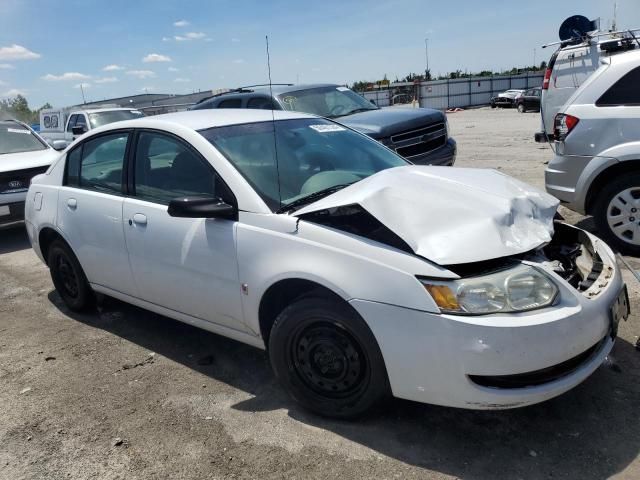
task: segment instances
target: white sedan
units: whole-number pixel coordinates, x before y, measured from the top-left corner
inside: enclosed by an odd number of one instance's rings
[[[49,267],[56,290],[72,311],[92,307],[96,291],[266,350],[275,373],[286,390],[304,406],[322,415],[347,418],[366,412],[390,395],[421,402],[475,409],[513,408],[550,399],[576,386],[598,368],[614,344],[618,322],[628,315],[626,291],[612,251],[600,240],[586,232],[553,220],[558,202],[545,193],[495,171],[414,166],[374,140],[328,120],[294,112],[256,110],[210,110],[169,114],[114,124],[92,131],[74,143],[48,173],[35,178],[29,190],[26,211],[27,227],[34,250]]]
[[[22,221],[24,216],[24,203],[31,178],[46,171],[53,162],[59,157],[60,153],[55,150],[24,123],[13,120],[0,120],[0,226],[5,226]]]

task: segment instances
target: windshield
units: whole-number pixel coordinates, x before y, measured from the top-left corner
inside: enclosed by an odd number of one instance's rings
[[[327,191],[327,195],[336,189],[364,179],[382,170],[408,164],[404,159],[372,139],[324,119],[296,119],[218,127],[202,130],[201,134],[223,154],[247,180],[270,208],[274,211],[321,191]],[[277,166],[275,159],[277,150]]]
[[[289,92],[278,95],[278,99],[283,106],[284,110],[304,112],[330,118],[334,118],[366,110],[375,110],[378,108],[361,96],[346,87],[329,86]]]
[[[89,114],[90,122],[93,129],[101,126],[119,121],[129,120],[144,117],[143,113],[137,110],[116,110],[112,111],[108,111]]]
[[[12,121],[0,121],[0,154],[5,154],[44,150],[48,147],[27,128],[18,122]]]

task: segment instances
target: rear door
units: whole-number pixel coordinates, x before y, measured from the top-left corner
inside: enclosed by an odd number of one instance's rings
[[[122,218],[122,211],[124,195],[124,181],[123,168],[131,133],[125,130],[112,132],[90,138],[78,145],[67,154],[65,169],[65,179],[58,196],[58,227],[63,233],[79,260],[90,283],[99,285],[131,295],[135,294],[125,245]]]
[[[129,186],[130,196],[124,202],[125,234],[132,272],[141,299],[166,308],[223,326],[245,331],[242,315],[236,248],[236,221],[224,219],[182,218],[170,217],[167,212],[169,202],[175,198],[190,196],[210,196],[223,198],[228,203],[236,203],[229,190],[210,164],[192,147],[176,137],[160,131],[142,130],[137,135]]]

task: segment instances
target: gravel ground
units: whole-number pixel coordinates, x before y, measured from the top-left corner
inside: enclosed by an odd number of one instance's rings
[[[23,229],[0,230],[0,479],[96,479],[353,478],[575,479],[640,478],[639,448],[640,354],[632,348],[640,329],[637,313],[621,326],[613,360],[575,390],[541,405],[504,412],[472,412],[395,400],[382,415],[355,423],[322,420],[298,409],[283,393],[274,380],[263,352],[113,300],[106,300],[97,313],[85,315],[70,314],[53,291],[48,272],[31,251]],[[544,164],[552,154],[548,147],[535,144],[531,138],[538,125],[538,115],[486,108],[450,114],[451,130],[459,145],[458,166],[494,168],[542,187]],[[640,288],[626,271],[633,309],[640,307]],[[591,229],[591,222],[570,214],[569,219]]]

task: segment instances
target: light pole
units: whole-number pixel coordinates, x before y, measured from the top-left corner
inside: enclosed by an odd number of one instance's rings
[[[425,77],[425,81],[428,80],[429,69],[429,65],[428,46],[428,38],[425,38],[425,46],[426,64]]]

